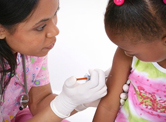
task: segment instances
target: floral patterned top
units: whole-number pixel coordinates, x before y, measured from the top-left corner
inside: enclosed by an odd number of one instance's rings
[[[162,67],[156,62],[145,62],[138,60],[135,56],[133,59],[132,69],[131,72],[129,76],[129,80],[131,81],[130,88],[129,86],[128,98],[124,105],[120,110],[118,115],[116,119],[116,122],[166,122],[166,69]]]
[[[16,75],[15,75],[11,78],[10,82],[7,87],[4,93],[3,98],[0,103],[0,122],[10,122],[15,116],[19,110],[20,104],[19,102],[21,94],[25,93],[24,87],[22,86],[24,83],[24,75],[23,71],[22,58],[20,53],[18,53],[17,56],[17,64]],[[31,88],[32,87],[36,87],[45,85],[49,83],[49,76],[47,64],[47,56],[43,57],[27,56],[25,56],[26,70],[27,86],[28,92]]]

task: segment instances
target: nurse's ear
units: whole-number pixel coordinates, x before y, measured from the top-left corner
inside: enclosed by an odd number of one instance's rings
[[[5,28],[4,27],[0,25],[0,39],[4,39],[6,36],[5,32]]]

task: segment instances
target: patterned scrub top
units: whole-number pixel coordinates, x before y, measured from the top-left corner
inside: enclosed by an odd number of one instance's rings
[[[129,86],[128,98],[123,107],[122,106],[116,118],[116,122],[166,122],[166,69],[162,67],[156,62],[145,62],[138,60],[135,56],[133,59],[131,72],[129,76],[129,80],[131,81],[130,88]]]
[[[11,78],[10,82],[7,87],[4,94],[4,98],[0,103],[0,122],[4,121],[5,122],[10,122],[15,116],[19,110],[20,104],[19,102],[21,94],[25,93],[24,88],[21,84],[24,84],[24,78],[22,62],[22,58],[20,53],[18,53],[17,56],[17,64],[16,75]],[[25,54],[26,70],[27,84],[28,92],[31,88],[32,87],[36,87],[45,85],[49,83],[49,76],[47,64],[47,56],[43,57],[27,56]]]

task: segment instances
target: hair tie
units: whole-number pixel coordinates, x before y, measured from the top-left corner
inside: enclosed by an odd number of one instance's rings
[[[164,4],[166,4],[166,0],[163,0]]]
[[[114,0],[114,3],[119,6],[123,5],[124,4],[124,0]],[[166,4],[166,0],[163,0],[163,3]]]
[[[124,0],[114,0],[114,3],[119,6],[121,6],[124,2]],[[165,1],[166,3],[166,0],[162,0]]]

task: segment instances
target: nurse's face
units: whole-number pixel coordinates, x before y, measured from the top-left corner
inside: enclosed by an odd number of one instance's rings
[[[47,0],[39,0],[39,3],[37,7],[31,16],[27,18],[27,20],[17,25],[16,30],[13,34],[9,33],[7,30],[5,31],[6,37],[6,41],[11,48],[13,52],[14,53],[19,52],[26,55],[37,56],[43,56],[47,55],[48,51],[53,48],[54,45],[56,41],[56,37],[59,33],[59,31],[56,25],[57,25],[57,13],[59,6],[59,1],[57,0]]]

